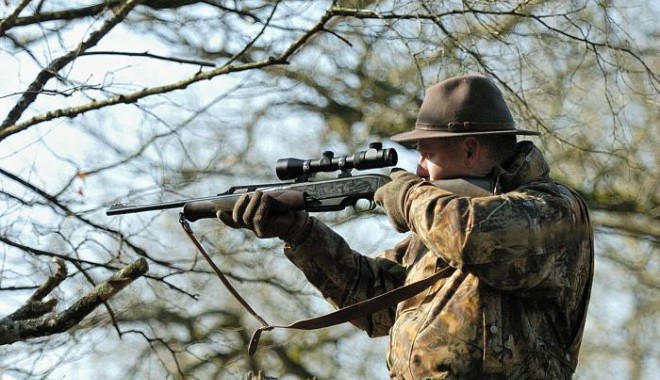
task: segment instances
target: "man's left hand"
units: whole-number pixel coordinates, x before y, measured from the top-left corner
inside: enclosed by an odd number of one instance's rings
[[[397,231],[401,232],[405,232],[409,230],[406,214],[406,200],[409,190],[414,186],[424,181],[423,179],[411,173],[401,170],[394,169],[390,174],[392,181],[381,187],[375,192],[374,197],[375,203],[384,209],[390,221]]]

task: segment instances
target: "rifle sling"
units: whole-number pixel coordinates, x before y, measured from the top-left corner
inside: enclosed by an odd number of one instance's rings
[[[257,329],[253,335],[248,348],[248,352],[251,357],[256,352],[262,332],[276,328],[306,330],[313,330],[332,326],[358,319],[395,305],[402,301],[410,298],[421,292],[446,275],[443,269],[424,279],[396,288],[377,296],[339,309],[324,315],[307,319],[299,320],[288,325],[271,325],[262,318],[245,300],[230,283],[226,277],[215,264],[195,236],[182,212],[179,219],[183,229],[201,254],[228,290],[249,313],[261,323],[261,327]]]
[[[441,270],[426,278],[394,289],[382,294],[342,308],[324,315],[307,319],[300,320],[288,325],[268,325],[260,327],[253,335],[248,348],[248,352],[251,357],[254,354],[257,348],[262,331],[267,331],[277,328],[307,330],[311,330],[329,327],[361,318],[395,305],[402,301],[410,298],[421,292],[429,287],[439,279],[446,276],[445,270]]]
[[[249,313],[263,325],[261,326],[268,326],[269,324],[251,307],[231,284],[223,273],[215,264],[205,250],[201,244],[196,238],[190,226],[183,213],[180,212],[179,221],[183,229],[203,257],[212,268],[221,281],[227,289]]]

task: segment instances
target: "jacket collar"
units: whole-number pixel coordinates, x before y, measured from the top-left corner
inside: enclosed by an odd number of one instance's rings
[[[518,143],[516,152],[511,160],[502,166],[498,166],[494,168],[494,175],[496,179],[495,193],[501,193],[511,191],[521,186],[531,182],[549,176],[550,167],[541,152],[531,141],[523,141]]]

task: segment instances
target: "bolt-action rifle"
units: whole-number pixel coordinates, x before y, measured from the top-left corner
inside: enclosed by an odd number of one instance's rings
[[[218,211],[231,211],[241,195],[259,190],[270,194],[275,200],[273,206],[276,210],[306,210],[311,212],[338,211],[350,206],[356,206],[358,201],[367,200],[373,208],[373,194],[380,187],[390,181],[389,177],[381,174],[366,174],[353,176],[350,171],[388,167],[396,165],[398,158],[396,150],[392,148],[383,149],[381,143],[370,143],[368,149],[348,156],[335,157],[333,152],[325,151],[322,158],[314,159],[282,158],[276,162],[276,174],[283,182],[232,187],[219,195],[177,201],[144,205],[124,205],[120,203],[113,204],[106,212],[108,216],[182,207],[181,216],[191,222],[205,218],[215,218]],[[319,172],[333,172],[340,171],[337,178],[321,180],[313,180],[314,175]]]

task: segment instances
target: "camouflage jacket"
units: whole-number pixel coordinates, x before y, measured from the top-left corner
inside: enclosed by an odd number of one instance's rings
[[[342,238],[318,220],[312,219],[303,241],[295,247],[285,245],[285,254],[323,294],[335,306],[340,307],[366,299],[400,286],[425,278],[438,271],[445,273],[439,281],[421,293],[390,308],[352,322],[372,336],[390,335],[388,363],[392,379],[570,379],[576,367],[593,275],[593,236],[586,206],[580,197],[567,187],[548,178],[549,168],[541,153],[529,142],[521,142],[515,158],[507,168],[496,168],[496,188],[492,195],[472,198],[455,194],[427,184],[416,186],[408,193],[405,214],[412,234],[394,248],[374,257],[368,257],[353,251]]]

